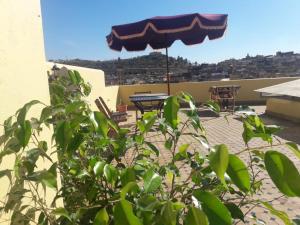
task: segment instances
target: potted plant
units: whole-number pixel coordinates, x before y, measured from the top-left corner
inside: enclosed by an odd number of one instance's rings
[[[123,103],[121,98],[119,98],[119,104],[117,104],[116,109],[118,112],[127,112],[127,107],[128,105]]]

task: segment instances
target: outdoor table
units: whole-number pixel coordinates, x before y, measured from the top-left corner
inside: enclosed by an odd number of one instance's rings
[[[240,86],[238,85],[223,85],[221,86],[214,86],[210,87],[209,91],[211,94],[211,100],[213,100],[219,102],[220,106],[222,111],[228,111],[232,110],[233,113],[235,106],[235,100],[237,93],[237,92],[240,88]]]
[[[156,110],[160,113],[162,109],[164,101],[165,100],[169,97],[167,94],[163,93],[155,93],[151,94],[136,94],[129,96],[130,99],[141,113],[143,115],[147,107],[147,110],[149,106],[145,106],[145,103],[150,102],[152,103],[151,110]]]

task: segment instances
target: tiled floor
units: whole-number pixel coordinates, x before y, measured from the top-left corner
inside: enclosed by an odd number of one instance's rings
[[[232,115],[228,116],[228,122],[222,117],[215,117],[215,115],[206,111],[200,111],[199,113],[207,132],[208,139],[211,145],[219,144],[223,143],[227,145],[232,153],[238,152],[245,148],[242,138],[242,134],[243,128],[238,116]],[[270,179],[265,179],[263,186],[263,193],[254,197],[261,200],[269,201],[274,208],[285,211],[292,219],[300,219],[300,198],[289,198],[281,197],[282,195],[277,190]],[[266,124],[275,124],[284,127],[283,131],[279,132],[277,136],[278,141],[274,141],[274,145],[279,142],[293,141],[300,145],[300,124],[295,124],[291,122],[270,117],[264,114],[265,106],[256,106],[254,108],[257,113],[261,115]],[[155,132],[149,134],[148,140],[155,144],[160,149],[162,149],[159,162],[164,163],[170,160],[170,151],[164,151],[164,140],[162,136],[155,136]],[[257,207],[254,211],[257,217],[265,222],[265,224],[284,224],[276,217],[269,214],[267,210]],[[289,150],[284,146],[273,147],[274,149],[284,153],[293,161],[300,171],[300,160]],[[204,150],[192,137],[186,136],[179,141],[183,144],[188,142],[192,147],[204,151]],[[250,142],[250,147],[258,147],[268,145],[259,139],[255,139]],[[135,113],[130,111],[130,116],[127,124],[134,124],[135,118]],[[245,224],[259,224],[250,219],[251,214],[248,214]],[[183,176],[186,177],[190,171],[182,165]],[[243,160],[247,161],[248,159],[247,155],[239,155]],[[184,114],[180,113],[183,120],[184,120]],[[266,175],[262,173],[262,177],[266,177]],[[247,211],[246,207],[243,211]]]

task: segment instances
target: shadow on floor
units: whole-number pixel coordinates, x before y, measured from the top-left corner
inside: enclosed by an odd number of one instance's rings
[[[283,119],[271,116],[264,113],[260,113],[262,114],[259,114],[260,118],[263,120],[266,125],[277,125],[281,127],[282,129],[280,132],[276,133],[276,136],[285,140],[288,141],[294,142],[300,145],[300,124]],[[241,118],[239,117],[234,117],[234,119],[235,119],[242,122]]]

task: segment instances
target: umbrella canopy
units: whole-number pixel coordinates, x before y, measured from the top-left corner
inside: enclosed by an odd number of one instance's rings
[[[202,43],[206,37],[211,40],[222,37],[227,27],[227,15],[221,14],[200,14],[197,13],[193,14],[189,14],[173,16],[159,17],[155,17],[137,22],[128,24],[113,26],[110,34],[106,37],[109,47],[114,50],[121,51],[123,47],[128,51],[138,51],[146,49],[147,45],[149,45],[154,49],[159,49],[166,48],[166,49],[172,45],[174,41],[181,40],[185,45],[190,45]],[[168,61],[167,62],[168,90],[169,95],[169,84]]]

